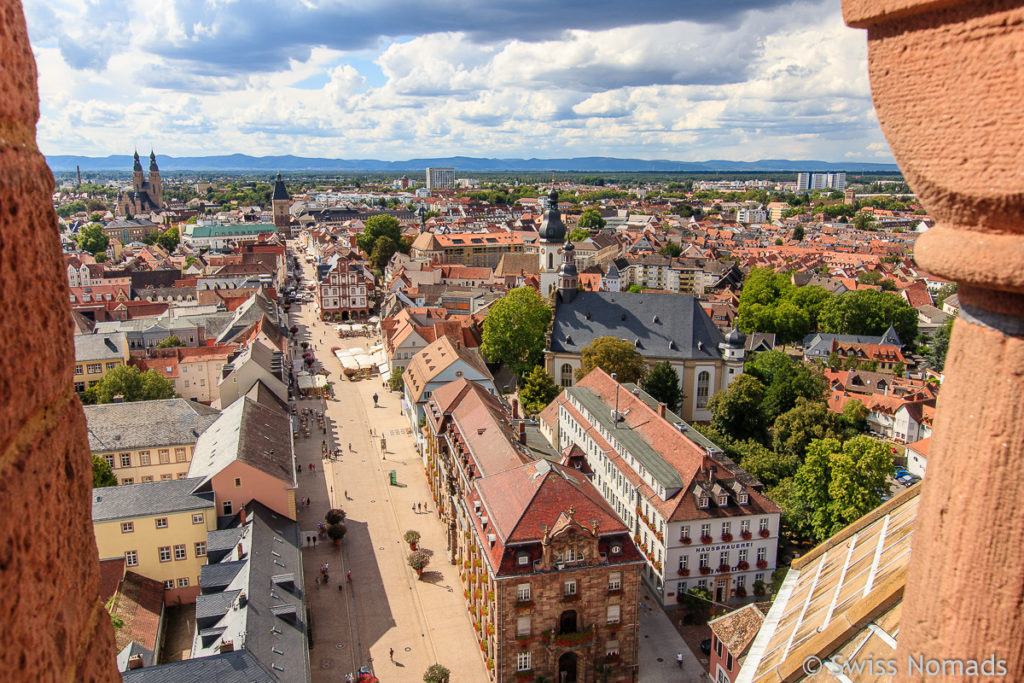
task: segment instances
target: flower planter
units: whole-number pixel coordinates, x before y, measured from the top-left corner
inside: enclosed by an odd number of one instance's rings
[[[740,598],[744,598],[747,596],[747,592],[744,587],[740,587],[735,590],[735,597]]]
[[[718,572],[721,573],[726,573],[730,571],[731,569],[730,565],[724,563],[719,565]]]
[[[680,542],[684,545],[689,545],[692,543],[692,539],[689,537],[681,537]]]
[[[534,604],[532,601],[517,601],[515,604],[515,608],[519,610],[526,610],[532,608]]]
[[[730,533],[723,533],[721,537],[722,541],[727,543],[733,541],[733,535]]]
[[[768,529],[763,529],[759,531],[759,534],[761,538],[768,538],[770,535],[770,530]]]
[[[701,575],[707,575],[711,573],[711,568],[708,566],[701,566],[699,569]]]
[[[568,603],[577,602],[580,600],[579,594],[574,594],[570,595],[564,595],[562,598],[562,602]]]
[[[701,539],[702,544],[710,544],[713,540],[711,536],[709,535],[702,535],[700,541]]]
[[[515,679],[518,681],[532,681],[534,678],[534,674],[532,670],[516,671],[515,674]]]
[[[677,570],[677,574],[681,577],[686,577],[690,575],[690,570],[687,568],[680,568]]]
[[[758,560],[756,565],[758,569],[762,570],[767,568],[768,564],[766,560]]]
[[[745,571],[749,569],[750,565],[747,561],[740,561],[737,565],[737,570],[741,571]]]
[[[740,533],[743,540],[751,540],[753,534],[749,531],[744,531]]]

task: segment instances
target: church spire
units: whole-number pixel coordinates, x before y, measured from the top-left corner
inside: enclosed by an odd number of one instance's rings
[[[134,162],[133,171],[142,171],[142,168],[139,155],[137,149],[136,149],[134,153]]]
[[[150,164],[149,168],[151,172],[159,172],[156,160],[155,152],[151,148],[150,159]]]

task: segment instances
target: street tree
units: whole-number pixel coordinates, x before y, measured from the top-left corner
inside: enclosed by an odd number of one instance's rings
[[[86,389],[82,401],[88,404],[100,404],[111,403],[115,396],[120,395],[125,402],[174,398],[174,384],[154,369],[142,373],[136,366],[119,366],[110,370],[94,385]]]
[[[844,435],[843,424],[839,415],[831,411],[824,401],[808,399],[800,395],[796,400],[794,407],[778,416],[772,429],[773,447],[777,453],[795,456],[798,463],[803,459],[807,447],[812,441],[825,438],[842,439]]]
[[[394,367],[388,380],[390,389],[394,391],[400,391],[404,386],[403,376],[404,372],[403,368],[399,367]]]
[[[525,286],[513,290],[491,305],[483,324],[481,350],[489,361],[505,363],[520,379],[541,362],[545,343],[545,336],[552,317],[551,309],[532,287]]]
[[[101,224],[96,223],[91,223],[84,226],[80,229],[76,239],[79,248],[84,251],[94,254],[105,252],[109,244],[109,237],[103,232]]]
[[[450,675],[449,669],[439,664],[434,664],[429,667],[424,674],[423,679],[424,683],[449,683]]]
[[[892,324],[903,343],[910,343],[916,339],[918,324],[918,313],[908,302],[892,292],[873,290],[856,290],[846,292],[827,301],[822,308],[819,318],[819,324],[822,331],[827,333],[881,336]]]
[[[867,418],[869,411],[867,407],[858,399],[852,399],[844,405],[841,418],[848,430],[856,433],[863,432],[867,426]]]
[[[765,394],[765,386],[754,376],[747,374],[740,374],[727,389],[714,395],[707,406],[712,415],[711,428],[735,440],[754,439],[760,441],[764,440],[766,423],[761,407]]]
[[[682,249],[680,245],[674,242],[667,242],[659,251],[660,255],[670,258],[674,258],[680,256],[682,252]]]
[[[568,235],[567,240],[573,242],[580,242],[590,238],[590,234],[589,230],[582,228],[578,228],[571,231]]]
[[[607,336],[597,338],[581,350],[581,368],[576,371],[576,378],[580,379],[588,374],[594,368],[599,367],[610,375],[614,373],[619,383],[637,383],[645,376],[647,367],[645,362],[632,343],[615,337]]]
[[[589,208],[582,213],[577,223],[578,227],[583,228],[603,229],[606,225],[606,221],[597,209]]]
[[[551,376],[546,372],[542,366],[538,365],[524,378],[519,391],[519,398],[525,414],[530,416],[535,415],[541,411],[556,398],[562,389],[556,384]]]
[[[666,360],[654,365],[642,382],[643,389],[658,401],[666,405],[667,410],[674,413],[678,412],[682,397],[682,393],[678,374]]]
[[[763,404],[761,410],[766,424],[774,423],[778,416],[794,407],[799,397],[817,401],[824,399],[825,383],[822,375],[818,369],[793,358],[778,349],[757,354],[752,362],[747,363],[745,371],[757,377],[766,387]]]
[[[378,270],[383,270],[393,255],[398,249],[397,243],[388,236],[382,236],[375,241],[369,255],[369,260],[372,266]]]
[[[96,455],[92,455],[93,483],[93,488],[105,487],[118,485],[117,479],[113,472],[109,463],[103,458]]]

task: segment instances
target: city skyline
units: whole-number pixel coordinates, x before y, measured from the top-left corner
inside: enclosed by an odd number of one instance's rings
[[[864,35],[843,25],[838,2],[738,3],[653,3],[640,18],[628,5],[564,3],[555,7],[530,2],[497,9],[482,3],[423,7],[399,0],[361,9],[308,2],[294,9],[272,1],[218,6],[180,2],[153,6],[106,0],[87,4],[30,0],[25,7],[38,66],[41,96],[40,147],[47,154],[105,155],[152,147],[173,156],[231,153],[394,159],[461,155],[499,157],[603,156],[677,160],[790,158],[891,163],[893,159],[875,118],[866,76]]]

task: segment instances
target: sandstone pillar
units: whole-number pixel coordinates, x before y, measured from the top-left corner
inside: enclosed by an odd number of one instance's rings
[[[1021,105],[1024,77],[1024,9],[1019,2],[991,0],[843,0],[844,18],[850,26],[867,29],[872,92],[879,119],[901,170],[938,225],[917,241],[916,259],[925,269],[959,281],[962,314],[956,322],[946,366],[947,379],[941,392],[907,580],[897,652],[904,680],[921,679],[907,671],[907,657],[982,659],[990,655],[1006,661],[1006,680],[1024,680],[1024,515],[1020,512],[1024,496],[1024,251],[1024,109]],[[938,680],[965,680],[969,677],[948,672]]]
[[[0,671],[13,680],[52,681],[92,681],[121,680],[116,671],[111,622],[98,596],[98,560],[91,522],[91,462],[82,409],[71,387],[73,355],[68,292],[51,200],[54,180],[35,142],[35,125],[39,115],[35,65],[19,0],[0,0],[0,285],[5,307],[0,317],[0,331],[4,352],[0,356],[0,549],[0,593],[5,597],[0,612],[4,643],[0,650]]]

